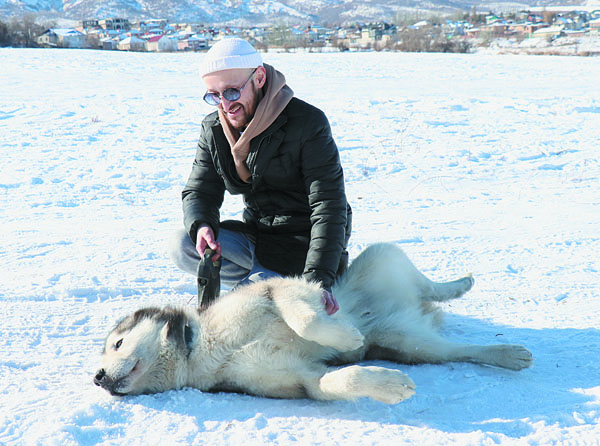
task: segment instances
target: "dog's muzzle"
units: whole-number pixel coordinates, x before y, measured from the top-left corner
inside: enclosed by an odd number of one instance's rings
[[[119,392],[115,390],[118,384],[119,384],[119,380],[114,380],[107,375],[104,369],[100,369],[96,374],[93,381],[95,385],[99,386],[108,391],[111,395],[116,396],[124,396],[127,394]]]

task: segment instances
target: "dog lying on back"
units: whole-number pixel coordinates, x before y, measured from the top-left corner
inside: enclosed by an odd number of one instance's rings
[[[332,288],[341,309],[330,317],[325,310],[319,285],[297,278],[276,278],[241,287],[222,296],[207,308],[144,308],[121,321],[107,336],[102,357],[102,365],[93,382],[115,395],[131,395],[191,387],[206,391],[230,391],[277,398],[311,398],[319,400],[350,400],[365,396],[393,405],[414,395],[415,385],[407,375],[398,370],[377,366],[355,365],[359,361],[379,359],[407,364],[438,363],[458,361],[492,365],[518,371],[532,365],[532,355],[526,348],[516,345],[482,346],[450,342],[439,335],[436,328],[442,314],[432,303],[458,298],[473,287],[471,276],[447,283],[433,282],[420,273],[400,248],[390,244],[376,244],[362,252]]]

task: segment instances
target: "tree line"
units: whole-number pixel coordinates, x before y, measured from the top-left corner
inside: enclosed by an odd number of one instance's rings
[[[27,15],[18,19],[14,19],[9,22],[0,21],[0,47],[37,47],[36,38],[49,28],[55,27],[54,23],[39,24],[36,20],[34,16]]]

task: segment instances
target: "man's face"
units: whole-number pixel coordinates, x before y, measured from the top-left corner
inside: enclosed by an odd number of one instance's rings
[[[217,108],[222,110],[226,118],[233,127],[239,130],[243,130],[249,123],[252,119],[256,110],[258,103],[257,90],[264,85],[266,78],[266,74],[263,67],[258,67],[252,78],[248,79],[252,73],[253,69],[236,69],[224,70],[208,74],[203,77],[204,82],[208,91],[221,94],[221,101]],[[222,96],[222,92],[229,88],[233,88],[238,89],[243,86],[246,81],[248,81],[242,90],[240,98],[238,100],[230,102]]]

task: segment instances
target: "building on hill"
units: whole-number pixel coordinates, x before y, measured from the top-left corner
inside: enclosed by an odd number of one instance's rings
[[[517,35],[528,37],[532,37],[534,32],[542,28],[548,27],[548,24],[541,22],[534,23],[528,22],[520,23],[511,25],[510,29]]]
[[[117,50],[118,48],[118,42],[113,39],[109,37],[108,37],[101,39],[99,45],[102,50]]]
[[[125,51],[145,51],[145,41],[141,39],[134,36],[130,36],[119,42],[117,46],[117,49]]]
[[[86,35],[72,28],[53,28],[47,30],[36,39],[38,45],[45,47],[76,48],[84,48],[86,45]]]
[[[563,26],[548,26],[550,27],[541,28],[534,32],[533,35],[534,38],[538,38],[553,39],[560,36],[563,30]]]
[[[99,20],[95,19],[88,19],[90,20],[85,20],[81,21],[81,23],[80,27],[84,29],[93,29],[98,28],[100,27],[99,22]]]
[[[186,38],[179,39],[177,43],[178,43],[177,49],[181,51],[197,51],[207,49],[209,48],[209,44],[207,39],[193,35]]]
[[[178,47],[177,40],[171,38],[165,35],[161,35],[152,37],[146,41],[146,50],[156,52],[168,52],[177,51]]]
[[[97,21],[100,27],[106,30],[120,30],[122,31],[131,29],[131,25],[128,19],[120,18],[107,18]]]

